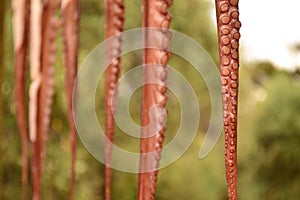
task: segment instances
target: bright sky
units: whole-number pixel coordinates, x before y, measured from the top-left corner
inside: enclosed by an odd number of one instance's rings
[[[280,67],[287,68],[293,68],[296,64],[300,65],[300,51],[297,57],[288,49],[296,42],[300,43],[300,1],[296,0],[239,0],[240,15],[240,19],[242,23],[241,34],[242,35],[240,43],[243,54],[242,55],[243,59],[247,61],[260,60],[270,60]]]

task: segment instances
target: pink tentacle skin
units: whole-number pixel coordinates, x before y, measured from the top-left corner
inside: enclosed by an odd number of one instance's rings
[[[30,139],[32,143],[31,171],[32,189],[32,199],[36,200],[40,200],[39,167],[39,152],[37,148],[38,147],[37,142],[37,122],[38,116],[37,118],[38,100],[38,92],[40,88],[41,82],[40,55],[41,57],[42,27],[42,0],[31,0],[30,17],[31,34],[30,37],[30,70],[31,82],[29,92],[29,133]]]
[[[75,182],[75,171],[76,149],[76,140],[77,142],[75,124],[73,116],[73,109],[72,105],[73,101],[73,94],[75,81],[77,75],[78,55],[79,30],[79,0],[63,0],[61,8],[62,18],[63,31],[64,49],[64,55],[65,77],[65,87],[67,102],[67,107],[68,119],[70,127],[71,158],[70,183],[69,196],[69,200],[73,200],[73,193]]]
[[[220,57],[222,90],[223,106],[223,113],[225,137],[225,153],[226,175],[228,190],[228,195],[230,200],[237,200],[237,131],[238,85],[239,52],[238,51],[240,35],[239,31],[241,24],[239,18],[238,0],[216,0],[216,8],[218,28],[219,53]]]
[[[114,117],[115,106],[114,104],[116,96],[116,86],[119,78],[120,70],[120,58],[117,58],[117,56],[121,51],[121,46],[122,40],[120,34],[123,30],[124,22],[124,5],[123,0],[105,0],[105,19],[106,23],[105,32],[105,38],[107,39],[113,36],[115,36],[114,38],[105,44],[106,54],[105,56],[106,62],[105,61],[107,67],[105,73],[105,121],[105,132],[106,136],[105,147],[105,200],[111,200],[111,171],[110,164],[111,166],[112,147],[111,142],[113,142],[114,134],[114,124],[115,126]]]
[[[167,65],[170,55],[170,54],[167,50],[170,39],[170,33],[168,30],[171,20],[171,16],[167,9],[172,5],[172,0],[143,0],[143,27],[149,27],[162,28],[165,30],[144,31],[144,37],[146,47],[152,43],[159,44],[158,49],[152,49],[148,48],[144,49],[144,79],[145,83],[143,87],[142,112],[142,133],[141,146],[140,167],[138,191],[138,200],[149,200],[155,198],[156,185],[157,179],[160,156],[164,139],[164,133],[166,129],[164,122],[167,116],[165,109],[167,98],[166,93]]]
[[[14,91],[15,100],[16,116],[21,139],[22,147],[22,199],[24,200],[27,198],[28,178],[28,135],[26,113],[25,82],[26,80],[26,57],[28,49],[29,18],[29,0],[14,0],[12,4],[13,10],[14,43],[15,59],[15,93]]]
[[[32,173],[33,199],[37,200],[41,199],[41,191],[42,175],[46,153],[46,141],[49,128],[52,100],[54,92],[54,81],[53,77],[54,71],[53,65],[55,61],[55,57],[56,49],[55,40],[59,23],[55,16],[55,10],[59,4],[58,0],[50,0],[48,1],[44,1],[41,9],[41,28],[35,31],[40,31],[40,36],[41,40],[37,43],[40,45],[38,54],[32,50],[31,55],[36,55],[39,60],[38,80],[38,84],[35,93],[31,93],[30,95],[37,95],[37,97],[34,101],[35,104],[30,105],[33,110],[36,111],[36,118],[31,119],[30,125],[35,125],[36,135],[32,139]],[[36,38],[32,37],[32,44]],[[36,24],[34,25],[39,26],[40,24]]]

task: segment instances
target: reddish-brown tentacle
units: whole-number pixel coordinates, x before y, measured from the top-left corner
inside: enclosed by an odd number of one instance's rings
[[[53,100],[53,96],[55,87],[54,82],[54,69],[53,65],[55,61],[55,56],[57,48],[55,42],[57,34],[57,31],[60,25],[59,21],[55,15],[55,12],[59,4],[60,0],[48,0],[44,5],[43,21],[42,32],[42,52],[41,61],[42,81],[41,88],[39,92],[39,97],[38,120],[38,130],[41,137],[41,143],[42,141],[41,150],[41,164],[40,169],[43,169],[46,151],[46,142],[49,129],[51,109],[51,107]]]
[[[38,75],[37,77],[39,82],[35,92],[29,95],[35,95],[35,101],[31,105],[36,113],[35,118],[32,118],[31,125],[36,125],[32,130],[36,130],[35,137],[32,133],[32,164],[33,198],[35,200],[41,199],[41,191],[42,175],[46,153],[46,145],[47,135],[49,128],[52,99],[54,92],[54,78],[53,80],[54,69],[53,65],[55,61],[56,45],[55,40],[59,23],[55,16],[55,10],[59,4],[59,0],[53,0],[49,1],[43,1],[43,6],[39,0],[38,5],[42,7],[39,14],[41,26],[37,31],[40,31],[39,40],[36,47],[40,49],[38,53],[33,51],[30,53],[38,57],[34,57],[38,60],[39,67],[36,71]],[[34,43],[36,39],[33,33],[32,42]],[[34,25],[39,26],[39,24],[31,24]]]
[[[228,195],[230,200],[237,200],[237,122],[238,100],[238,79],[239,57],[239,51],[238,51],[240,35],[239,31],[241,24],[239,18],[238,0],[216,0],[216,8],[218,29],[219,49],[221,72],[222,93],[223,103],[223,113],[225,137],[225,153],[226,175],[228,190]]]
[[[141,147],[140,170],[139,176],[138,199],[141,200],[147,200],[155,198],[156,185],[157,179],[160,156],[164,135],[166,128],[164,124],[167,114],[164,108],[166,104],[167,98],[166,93],[167,65],[170,55],[170,54],[167,50],[170,39],[170,31],[168,31],[169,25],[171,21],[171,16],[168,10],[172,3],[172,0],[143,0],[143,27],[148,27],[163,28],[163,30],[144,31],[144,36],[145,46],[155,43],[159,49],[144,49],[144,79],[145,83],[143,87],[142,112],[142,124],[143,128],[142,132]]]
[[[63,0],[61,8],[63,29],[64,51],[65,80],[65,89],[67,101],[67,111],[70,130],[71,159],[70,181],[69,196],[69,200],[73,199],[73,193],[75,182],[75,171],[76,149],[76,140],[77,142],[76,133],[76,129],[74,120],[73,115],[73,94],[75,87],[74,88],[75,80],[77,75],[78,55],[79,30],[79,0]]]
[[[26,97],[25,93],[26,71],[27,68],[26,59],[28,48],[29,19],[29,8],[30,4],[29,0],[14,0],[12,5],[14,14],[13,21],[14,31],[14,35],[15,67],[15,89],[14,93],[15,99],[16,117],[21,139],[22,147],[22,199],[24,200],[27,198],[28,176],[28,135],[26,113]]]
[[[106,23],[105,30],[105,38],[107,39],[113,36],[115,36],[114,38],[105,44],[106,54],[105,56],[106,62],[105,61],[107,67],[105,73],[105,114],[106,112],[105,121],[105,132],[106,136],[105,147],[105,200],[111,200],[111,167],[110,169],[111,162],[112,150],[112,146],[110,142],[113,142],[114,134],[114,126],[115,124],[113,115],[115,110],[115,106],[114,104],[116,96],[116,86],[119,78],[120,70],[120,58],[117,57],[121,51],[121,47],[122,39],[120,34],[123,30],[124,20],[124,7],[123,0],[105,0],[105,19]]]

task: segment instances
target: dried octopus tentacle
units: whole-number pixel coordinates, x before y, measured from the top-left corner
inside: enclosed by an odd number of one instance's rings
[[[46,154],[46,142],[48,134],[49,126],[50,122],[51,106],[53,101],[54,87],[54,79],[53,77],[54,73],[54,69],[53,65],[55,61],[55,56],[56,50],[55,39],[59,23],[55,16],[55,10],[58,4],[53,1],[49,1],[48,5],[45,6],[45,10],[43,18],[43,27],[42,60],[42,82],[39,97],[38,125],[40,148],[40,157],[39,176],[41,180]]]
[[[172,0],[143,0],[143,27],[148,27],[163,28],[163,30],[144,31],[144,38],[146,47],[152,43],[161,43],[155,46],[160,49],[144,49],[144,77],[145,83],[143,87],[142,118],[142,126],[144,127],[142,130],[141,149],[140,168],[139,179],[138,198],[139,200],[154,199],[155,195],[160,155],[164,138],[164,133],[166,129],[165,125],[164,125],[166,117],[165,105],[167,100],[166,91],[167,65],[170,55],[170,54],[167,50],[170,39],[170,31],[168,31],[169,25],[171,21],[171,16],[168,10],[172,3]],[[153,122],[155,126],[146,126]]]
[[[49,0],[44,3],[43,21],[42,32],[42,49],[41,64],[42,80],[41,87],[39,92],[38,113],[38,133],[40,137],[41,147],[40,158],[41,156],[40,170],[40,174],[42,171],[44,166],[44,162],[46,154],[46,142],[49,129],[51,109],[55,87],[54,82],[54,69],[53,65],[55,61],[55,56],[57,48],[55,42],[57,34],[57,31],[60,25],[59,21],[55,15],[55,12],[59,4],[60,0]]]
[[[38,91],[41,84],[41,72],[40,65],[41,67],[40,58],[41,54],[42,30],[42,15],[43,9],[42,0],[31,0],[30,27],[31,32],[30,41],[30,52],[31,50],[30,59],[30,71],[31,83],[30,87],[29,118],[29,129],[30,139],[33,143],[36,139],[37,131],[37,126],[36,122],[37,118],[37,101]]]
[[[67,111],[70,128],[71,158],[70,183],[69,196],[69,200],[73,199],[73,193],[75,181],[75,170],[76,148],[76,140],[77,142],[75,124],[73,116],[73,105],[72,107],[73,99],[73,95],[74,89],[75,80],[77,75],[78,53],[79,31],[79,4],[78,0],[63,0],[61,8],[63,29],[64,51],[65,80],[65,87],[67,102]]]
[[[15,90],[14,94],[15,98],[16,116],[19,130],[21,138],[22,148],[22,199],[24,200],[27,198],[28,176],[28,154],[28,135],[26,113],[25,82],[26,80],[26,57],[28,49],[29,18],[29,0],[14,0],[12,4],[14,16],[13,17],[14,36],[15,66]]]
[[[39,171],[38,160],[38,152],[36,143],[37,133],[37,120],[38,98],[38,92],[40,88],[41,84],[41,66],[40,59],[41,55],[42,31],[42,15],[43,9],[42,0],[31,0],[30,17],[30,28],[31,32],[30,39],[30,72],[31,82],[29,92],[29,134],[32,145],[31,171],[32,181],[32,191],[33,199],[36,200],[40,199]]]
[[[105,72],[105,111],[106,115],[105,130],[106,137],[105,146],[105,199],[108,200],[111,198],[110,190],[111,184],[111,170],[110,166],[111,162],[112,150],[111,142],[113,142],[114,132],[114,119],[113,115],[115,110],[116,86],[119,78],[120,70],[120,58],[116,57],[121,53],[121,46],[122,40],[120,34],[123,30],[124,20],[124,5],[123,0],[105,0],[106,13],[105,14],[106,25],[105,30],[105,38],[107,39],[113,36],[116,36],[108,41],[105,46],[106,50],[106,66],[108,66]]]
[[[217,21],[218,25],[219,49],[221,68],[222,97],[223,99],[223,113],[225,137],[225,153],[226,175],[228,190],[228,195],[230,200],[237,200],[237,125],[238,81],[239,55],[238,49],[240,36],[239,30],[241,26],[239,19],[238,0],[216,0]]]
[[[32,141],[32,163],[33,199],[37,200],[41,199],[41,191],[42,175],[46,153],[46,143],[48,130],[49,128],[52,99],[54,92],[54,81],[53,77],[54,71],[53,64],[55,60],[55,55],[56,49],[55,40],[59,23],[55,16],[55,11],[58,5],[59,1],[55,0],[56,1],[50,0],[52,1],[44,1],[43,4],[38,4],[42,6],[41,13],[41,19],[37,22],[41,23],[41,27],[33,34],[32,43],[35,39],[34,34],[39,34],[39,41],[37,42],[39,46],[39,52],[37,53],[33,51],[31,53],[37,56],[39,60],[39,67],[36,71],[38,74],[39,82],[37,90],[37,96],[34,102],[35,104],[30,106],[35,106],[36,116],[35,121],[30,122],[35,125],[36,135]],[[40,24],[35,24],[35,26],[40,26]]]

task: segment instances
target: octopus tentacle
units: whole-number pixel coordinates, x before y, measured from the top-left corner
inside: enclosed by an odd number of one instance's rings
[[[30,27],[31,31],[30,40],[30,72],[31,82],[29,90],[29,132],[30,140],[32,143],[31,173],[32,181],[32,198],[35,200],[41,199],[40,198],[39,169],[38,163],[39,159],[36,141],[37,139],[37,122],[38,96],[38,92],[40,88],[41,84],[41,65],[40,61],[41,53],[42,31],[42,0],[31,0],[30,17]]]
[[[111,171],[110,164],[111,166],[112,147],[111,142],[113,142],[114,134],[114,113],[115,109],[116,87],[119,78],[120,70],[120,60],[117,56],[121,51],[121,46],[122,40],[120,34],[123,30],[124,22],[124,5],[123,0],[105,0],[106,13],[105,14],[106,25],[105,30],[105,38],[107,39],[113,36],[115,37],[105,44],[106,52],[106,56],[105,56],[107,68],[105,72],[105,120],[106,118],[105,127],[106,140],[105,143],[105,199],[108,200],[111,198]]]
[[[14,0],[12,4],[14,16],[13,17],[14,35],[15,67],[15,90],[14,94],[15,98],[16,116],[21,139],[22,147],[22,199],[25,200],[27,196],[28,178],[28,141],[28,135],[26,113],[25,83],[26,79],[26,57],[28,49],[29,18],[29,0]]]
[[[39,114],[38,123],[39,123],[38,127],[39,133],[42,137],[42,150],[41,154],[42,158],[41,169],[43,168],[45,156],[45,150],[47,137],[49,129],[51,109],[51,105],[52,105],[55,86],[54,83],[54,69],[53,65],[55,61],[55,56],[57,48],[55,42],[55,40],[57,35],[57,31],[60,25],[59,21],[55,15],[55,12],[59,4],[60,0],[48,0],[44,6],[43,22],[42,35],[42,55],[41,59],[42,81],[41,88],[39,92]]]
[[[239,19],[238,0],[216,0],[216,6],[218,30],[219,51],[221,70],[222,95],[223,101],[223,113],[225,137],[225,153],[226,175],[228,190],[228,195],[230,200],[237,200],[237,131],[238,85],[239,54],[238,50],[240,35],[239,30],[241,26]]]
[[[166,129],[165,122],[167,115],[165,108],[167,98],[166,93],[167,65],[170,55],[167,49],[170,39],[170,31],[168,31],[169,25],[171,21],[171,16],[168,10],[172,3],[172,0],[143,0],[143,27],[163,28],[160,30],[144,31],[144,38],[146,47],[155,42],[157,49],[144,48],[144,77],[145,83],[143,87],[142,118],[142,133],[141,146],[140,169],[139,177],[138,198],[139,200],[150,199],[154,199],[155,195],[160,155],[162,148],[162,144],[164,140],[164,133]],[[151,122],[155,126],[148,126]]]
[[[36,122],[37,118],[37,101],[38,91],[41,84],[41,67],[40,58],[41,54],[42,32],[42,15],[43,9],[42,0],[31,0],[30,27],[31,25],[30,46],[30,52],[31,50],[30,59],[30,71],[31,83],[29,93],[30,97],[29,108],[29,129],[30,139],[33,143],[36,139],[37,131],[37,126]]]
[[[52,0],[43,2],[39,1],[31,1],[36,3],[35,7],[38,7],[39,17],[37,21],[33,21],[32,26],[39,27],[32,34],[31,42],[37,46],[32,47],[31,56],[33,56],[35,63],[31,66],[33,69],[32,73],[33,81],[30,89],[32,89],[30,95],[32,101],[30,107],[33,113],[30,123],[33,133],[31,138],[32,144],[32,165],[33,199],[37,200],[41,198],[41,187],[42,175],[46,153],[46,143],[50,120],[51,108],[53,100],[52,98],[54,93],[54,66],[56,49],[55,40],[59,23],[55,16],[55,11],[59,2],[58,0]],[[39,36],[35,39],[35,34]],[[36,10],[32,10],[34,13]]]
[[[69,196],[69,200],[73,199],[73,193],[75,181],[75,170],[76,148],[76,140],[77,142],[75,124],[73,116],[73,105],[72,107],[73,100],[73,96],[75,80],[77,75],[78,53],[79,31],[79,0],[63,0],[61,8],[63,29],[64,51],[65,80],[65,87],[67,102],[67,111],[70,128],[71,157],[70,183]]]

